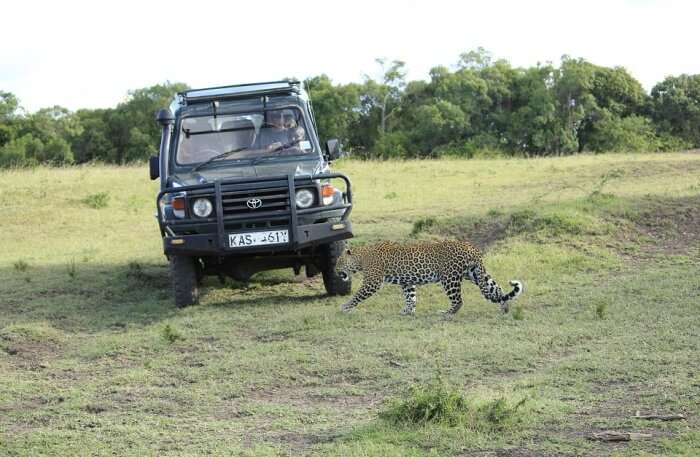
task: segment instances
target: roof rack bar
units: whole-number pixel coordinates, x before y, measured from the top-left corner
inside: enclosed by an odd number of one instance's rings
[[[231,85],[227,85],[192,89],[187,90],[179,92],[178,91],[178,95],[186,96],[187,92],[197,92],[202,91],[223,89],[232,88],[237,88],[253,86],[260,86],[274,84],[288,84],[291,86],[300,86],[301,82],[298,80],[279,80],[277,81],[272,81],[251,83],[247,83]]]

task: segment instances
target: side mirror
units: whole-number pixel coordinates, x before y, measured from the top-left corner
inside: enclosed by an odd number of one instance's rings
[[[159,178],[159,166],[160,168],[159,160],[159,156],[151,156],[149,159],[149,167],[150,179],[153,180]]]
[[[329,161],[336,160],[342,156],[342,150],[340,141],[337,139],[331,139],[326,142],[326,149],[327,157]]]

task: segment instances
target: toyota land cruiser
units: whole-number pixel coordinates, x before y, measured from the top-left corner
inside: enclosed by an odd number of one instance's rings
[[[161,109],[155,118],[162,128],[159,154],[150,159],[150,179],[160,178],[160,190],[156,198],[157,216],[165,254],[169,260],[172,284],[176,305],[181,307],[193,304],[198,300],[198,287],[204,275],[228,276],[243,282],[259,271],[292,267],[297,275],[304,267],[307,277],[322,273],[326,291],[331,295],[347,295],[350,291],[350,283],[342,281],[334,271],[335,264],[344,247],[344,240],[352,237],[352,226],[349,218],[352,208],[352,185],[346,175],[330,172],[329,163],[341,155],[340,142],[333,139],[327,141],[323,152],[316,131],[316,124],[310,100],[300,83],[295,81],[278,81],[183,91],[177,94],[169,109]]]

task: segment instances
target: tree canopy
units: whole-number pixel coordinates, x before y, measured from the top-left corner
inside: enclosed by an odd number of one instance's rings
[[[431,69],[428,80],[406,81],[405,62],[378,58],[376,77],[365,76],[359,83],[336,84],[326,75],[315,76],[303,81],[311,96],[321,139],[339,138],[354,155],[363,158],[394,158],[501,155],[561,155],[581,152],[628,151],[660,151],[700,146],[700,75],[669,76],[646,94],[641,84],[622,67],[602,67],[582,59],[563,56],[559,65],[546,63],[527,68],[515,68],[504,60],[496,60],[483,48],[462,53],[453,67],[438,66]],[[130,91],[126,100],[113,108],[69,110],[58,105],[27,114],[14,94],[0,90],[0,167],[32,165],[42,163],[67,164],[97,161],[120,164],[144,160],[157,151],[160,131],[153,117],[158,109],[168,106],[174,94],[187,88],[184,83],[166,83]]]

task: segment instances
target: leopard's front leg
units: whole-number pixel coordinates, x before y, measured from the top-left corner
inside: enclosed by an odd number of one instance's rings
[[[367,273],[365,273],[362,285],[358,291],[350,300],[350,301],[342,305],[341,311],[346,312],[350,312],[361,302],[368,298],[379,290],[383,283],[381,276],[378,276],[378,279],[371,279]]]

